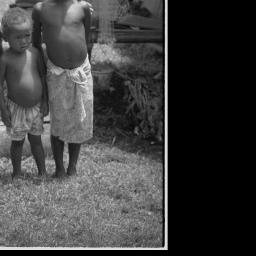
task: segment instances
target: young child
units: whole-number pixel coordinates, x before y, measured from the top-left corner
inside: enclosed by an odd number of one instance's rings
[[[66,175],[73,175],[77,172],[76,167],[82,143],[93,137],[93,81],[91,73],[91,67],[88,56],[88,47],[91,18],[91,5],[84,1],[72,0],[47,0],[35,5],[32,13],[32,17],[34,21],[34,28],[32,40],[35,47],[42,50],[42,44],[41,31],[46,48],[47,81],[50,111],[51,133],[51,144],[56,167],[54,177],[63,177]],[[63,162],[64,142],[68,143],[69,159],[68,169],[66,174]]]
[[[47,115],[48,110],[47,103],[47,97],[45,75],[42,57],[37,49],[31,46],[32,20],[28,13],[19,7],[15,7],[6,11],[2,19],[2,35],[4,40],[8,42],[10,47],[0,56],[0,107],[2,119],[12,140],[10,149],[13,168],[13,177],[21,176],[21,159],[23,146],[26,134],[31,146],[31,151],[35,159],[39,176],[45,176],[46,172],[44,152],[41,139],[41,135],[43,132],[43,116]],[[7,99],[4,95],[4,90],[3,85],[6,81],[7,89]]]

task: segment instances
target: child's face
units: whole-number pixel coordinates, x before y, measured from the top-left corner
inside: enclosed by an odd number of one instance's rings
[[[9,30],[7,37],[6,35],[6,40],[9,44],[12,49],[16,52],[20,53],[24,52],[30,47],[32,30],[31,23],[28,21],[25,22],[20,24],[14,25],[10,28],[10,32]]]

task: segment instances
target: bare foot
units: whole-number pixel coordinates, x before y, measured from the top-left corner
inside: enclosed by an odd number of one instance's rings
[[[38,177],[46,177],[47,175],[46,171],[42,171],[38,172]]]
[[[46,180],[48,177],[47,173],[45,172],[42,172],[38,173],[38,179],[42,180]]]
[[[24,175],[23,175],[21,171],[19,172],[13,172],[12,175],[12,179],[19,179],[23,178]]]
[[[55,173],[51,176],[54,178],[62,178],[66,177],[65,169],[56,169]]]
[[[77,174],[76,168],[74,167],[75,168],[70,168],[70,166],[67,170],[67,175],[69,176],[73,176]]]

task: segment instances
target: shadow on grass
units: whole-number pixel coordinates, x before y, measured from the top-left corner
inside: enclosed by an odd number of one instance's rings
[[[138,154],[157,161],[162,162],[164,161],[164,143],[160,143],[155,141],[156,140],[145,139],[139,136],[136,136],[131,133],[124,132],[119,129],[115,127],[106,127],[103,126],[99,127],[95,127],[94,133],[94,137],[87,143],[92,145],[96,143],[105,143],[112,147],[116,147],[125,152],[130,153]]]
[[[13,178],[11,173],[1,173],[0,176],[0,180],[3,186],[4,185],[10,185],[8,184],[18,185],[19,183],[23,183],[32,184],[38,186],[42,185],[43,183],[47,185],[48,184],[54,184],[58,183],[59,184],[67,182],[67,180],[70,180],[70,177],[67,176],[62,178],[56,178],[52,177],[52,174],[47,174],[46,176],[42,177],[39,176],[35,173],[28,173],[24,171],[23,171],[21,176]]]

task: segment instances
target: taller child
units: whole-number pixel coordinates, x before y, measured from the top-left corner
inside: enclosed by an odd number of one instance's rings
[[[91,5],[84,1],[72,0],[47,0],[41,3],[37,3],[33,8],[32,17],[34,21],[34,28],[32,40],[34,46],[42,51],[42,37],[46,47],[46,54],[47,78],[49,98],[51,125],[51,145],[56,166],[55,177],[62,177],[66,175],[63,160],[64,143],[68,142],[69,162],[67,170],[68,175],[76,174],[76,167],[82,143],[93,137],[93,81],[91,73],[91,66],[89,62],[88,53],[89,34],[91,21]]]

